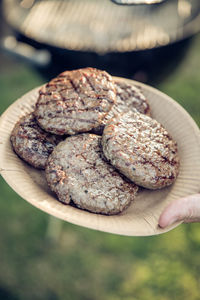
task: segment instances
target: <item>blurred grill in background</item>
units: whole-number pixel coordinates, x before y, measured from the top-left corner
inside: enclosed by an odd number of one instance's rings
[[[13,30],[15,37],[11,36],[4,37],[3,46],[8,51],[24,56],[38,66],[43,67],[43,71],[49,78],[66,69],[71,69],[89,66],[105,69],[114,75],[127,77],[142,81],[148,81],[153,78],[161,79],[164,74],[171,70],[171,66],[182,57],[189,43],[187,39],[200,30],[200,2],[196,0],[168,0],[158,4],[125,6],[117,5],[109,0],[68,0],[64,1],[45,0],[41,1],[35,0],[3,0],[3,11],[5,19]]]

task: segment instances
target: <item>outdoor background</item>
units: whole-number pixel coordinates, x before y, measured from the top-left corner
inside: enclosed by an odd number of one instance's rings
[[[159,236],[147,237],[124,237],[82,228],[56,219],[37,209],[22,199],[0,177],[0,299],[41,300],[122,300],[180,300],[200,300],[200,224],[184,224],[170,232]],[[167,76],[160,78],[157,73],[157,80],[151,81],[151,77],[148,82],[167,94],[181,104],[192,116],[200,126],[200,35],[197,35],[190,43],[182,58],[178,62],[174,61],[175,67],[167,70]],[[45,82],[45,77],[33,67],[0,52],[0,114],[18,98],[31,89]]]

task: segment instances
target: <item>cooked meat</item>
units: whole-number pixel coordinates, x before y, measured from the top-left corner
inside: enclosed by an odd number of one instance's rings
[[[111,120],[111,122],[104,129],[102,140],[103,150],[106,157],[110,162],[114,166],[123,174],[132,181],[141,186],[151,189],[155,189],[162,188],[171,184],[174,182],[178,174],[179,166],[179,160],[177,146],[176,142],[172,138],[163,126],[153,119],[137,112],[129,112]]]
[[[110,215],[119,213],[129,206],[132,200],[134,200],[138,187],[116,171],[108,162],[106,162],[101,149],[101,137],[93,134],[86,133],[70,137],[67,138],[56,147],[48,159],[46,170],[46,175],[47,181],[51,189],[57,194],[58,198],[61,202],[69,204],[71,200],[80,208],[85,209],[92,212]]]
[[[76,70],[64,72],[44,86],[40,91],[39,97],[36,106],[35,115],[40,126],[49,132],[60,135],[67,134],[75,134],[81,132],[87,132],[99,126],[116,101],[115,87],[111,77],[107,72],[98,70],[93,68],[85,68]]]
[[[33,114],[32,113],[22,117],[16,124],[11,134],[11,142],[14,150],[20,157],[31,165],[37,168],[44,169],[47,159],[49,155],[57,144],[64,139],[60,136],[57,136],[46,132],[39,127]]]
[[[126,81],[116,80],[115,81],[115,85],[117,98],[116,99],[116,104],[114,104],[111,110],[106,116],[103,120],[102,124],[98,127],[92,130],[92,132],[98,134],[102,135],[105,126],[113,117],[117,115],[125,112],[132,111],[134,112],[136,110],[139,112],[150,116],[150,107],[148,101],[140,89],[132,84],[127,83]]]

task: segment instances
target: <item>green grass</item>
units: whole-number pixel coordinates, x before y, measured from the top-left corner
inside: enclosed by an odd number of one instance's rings
[[[25,300],[55,300],[59,299],[66,300],[122,300],[199,300],[200,272],[200,224],[182,225],[170,232],[163,235],[151,237],[124,237],[91,230],[67,223],[51,217],[22,200],[0,177],[0,287],[15,295],[16,299]],[[193,42],[184,60],[178,65],[176,70],[161,83],[157,87],[178,101],[194,118],[200,126],[200,61],[199,57],[200,37],[197,37]],[[16,99],[30,89],[42,84],[44,80],[37,71],[30,67],[14,61],[8,69],[4,64],[0,74],[1,102],[0,111],[2,112]]]

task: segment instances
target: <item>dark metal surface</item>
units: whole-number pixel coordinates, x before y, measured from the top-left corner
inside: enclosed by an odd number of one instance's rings
[[[118,6],[108,0],[70,0],[66,1],[56,0],[45,0],[41,1],[27,0],[4,0],[3,5],[5,18],[14,28],[27,37],[44,44],[70,50],[85,51],[90,51],[98,53],[119,52],[124,52],[151,49],[169,44],[183,39],[190,36],[199,31],[200,27],[200,0],[168,0],[156,5]]]
[[[64,70],[68,70],[91,66],[97,68],[106,70],[111,74],[117,76],[130,78],[151,84],[163,81],[179,64],[184,58],[187,51],[191,44],[192,39],[185,39],[175,43],[170,43],[164,47],[157,47],[140,51],[128,51],[120,52],[116,51],[105,53],[98,53],[94,51],[71,50],[50,44],[45,44],[27,36],[19,31],[16,26],[14,31],[3,21],[0,27],[2,33],[2,40],[14,33],[18,42],[26,43],[35,49],[49,51],[51,58],[50,64],[46,65],[35,65],[47,80],[52,78]],[[33,63],[33,56],[29,60],[25,59],[26,62]],[[15,54],[15,57],[20,58],[20,56]],[[18,1],[18,9],[21,1]],[[22,55],[21,57],[24,62],[24,58]]]

